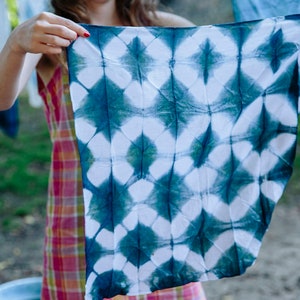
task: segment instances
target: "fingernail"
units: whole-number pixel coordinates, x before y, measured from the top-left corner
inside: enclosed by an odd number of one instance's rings
[[[84,33],[84,37],[90,37],[90,33],[86,32]]]

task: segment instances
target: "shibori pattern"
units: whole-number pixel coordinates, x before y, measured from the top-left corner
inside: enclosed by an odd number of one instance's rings
[[[86,299],[108,298],[118,294],[136,295],[200,280],[204,281],[239,275],[255,261],[274,208],[282,194],[292,171],[297,131],[298,61],[300,34],[300,18],[295,16],[242,23],[184,28],[105,27],[84,25],[92,35],[89,39],[78,38],[68,49],[70,88],[82,168],[84,188],[87,274]]]

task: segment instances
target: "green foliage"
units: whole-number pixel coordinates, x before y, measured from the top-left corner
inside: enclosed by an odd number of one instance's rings
[[[30,107],[27,99],[20,99],[19,103],[20,129],[17,137],[14,140],[0,133],[0,170],[1,174],[0,187],[0,228],[9,230],[18,218],[36,214],[41,215],[45,215],[45,209],[47,198],[48,181],[51,153],[51,144],[47,126],[44,117],[43,110]]]
[[[38,194],[44,191],[44,188],[47,183],[47,178],[45,178],[44,173],[45,169],[48,169],[49,154],[47,146],[44,142],[47,138],[49,141],[49,136],[44,132],[38,132],[29,136],[25,134],[19,136],[17,140],[11,140],[8,138],[2,138],[0,145],[1,156],[0,159],[0,170],[2,174],[2,179],[0,182],[0,194],[7,190],[12,191],[17,195],[30,196],[34,194]]]
[[[8,10],[9,17],[12,28],[15,28],[18,24],[18,12],[16,0],[6,0],[6,2]]]

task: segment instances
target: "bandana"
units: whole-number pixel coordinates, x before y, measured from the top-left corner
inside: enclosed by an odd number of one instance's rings
[[[293,16],[242,23],[185,28],[127,27],[107,27],[84,25],[92,35],[89,39],[79,38],[68,48],[70,88],[82,169],[85,209],[86,256],[87,265],[86,299],[109,298],[119,294],[135,295],[186,284],[190,282],[212,280],[241,274],[255,262],[263,237],[269,225],[274,207],[281,196],[292,171],[297,136],[298,64],[300,33],[300,18]]]

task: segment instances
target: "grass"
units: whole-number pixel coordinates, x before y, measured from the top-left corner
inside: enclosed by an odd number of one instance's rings
[[[0,170],[1,174],[0,187],[0,230],[9,230],[18,225],[18,219],[30,215],[45,215],[45,208],[47,197],[48,176],[49,172],[51,149],[51,145],[49,135],[42,108],[34,108],[29,106],[26,95],[21,96],[19,102],[20,127],[18,135],[15,139],[9,138],[0,132]]]
[[[300,132],[298,129],[298,139],[297,150],[295,159],[293,167],[293,173],[287,185],[287,187],[280,202],[281,203],[285,204],[290,204],[295,203],[299,201],[300,189],[299,181],[300,175],[300,148],[299,150],[300,144]]]

